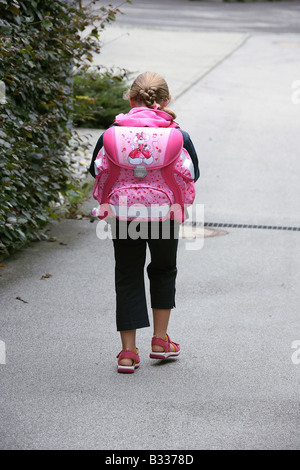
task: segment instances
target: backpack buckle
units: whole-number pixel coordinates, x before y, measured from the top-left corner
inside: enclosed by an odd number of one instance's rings
[[[144,178],[147,174],[147,170],[145,166],[141,165],[136,165],[134,169],[134,176],[140,178]]]

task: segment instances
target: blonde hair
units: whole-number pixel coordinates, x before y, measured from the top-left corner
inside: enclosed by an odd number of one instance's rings
[[[167,108],[160,106],[160,104],[169,101],[171,98],[168,87],[167,83],[163,77],[157,73],[151,72],[144,72],[137,77],[134,81],[131,87],[125,96],[128,99],[133,100],[138,103],[142,103],[149,108],[154,109],[156,104],[159,105],[158,109],[163,111],[169,114],[174,119],[176,118],[176,114],[171,110]]]

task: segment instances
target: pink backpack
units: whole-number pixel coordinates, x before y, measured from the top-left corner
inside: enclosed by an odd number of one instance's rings
[[[94,198],[99,201],[100,207],[92,211],[93,215],[101,219],[114,216],[122,220],[140,220],[155,221],[170,218],[181,222],[185,220],[185,207],[192,204],[195,198],[194,169],[193,163],[187,151],[183,147],[183,138],[181,132],[175,128],[127,127],[115,126],[108,129],[104,135],[103,146],[95,159],[95,171],[96,177],[93,194]]]

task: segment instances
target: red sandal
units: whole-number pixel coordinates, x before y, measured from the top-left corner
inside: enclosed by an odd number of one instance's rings
[[[178,356],[180,353],[180,346],[179,344],[172,341],[168,335],[166,335],[166,339],[165,340],[161,338],[154,336],[152,339],[151,346],[156,345],[163,347],[164,351],[159,351],[155,352],[153,350],[150,354],[150,358],[155,359],[167,359],[169,358]],[[174,349],[174,351],[171,350],[171,345],[173,345]]]
[[[137,348],[135,352],[128,350],[123,350],[117,355],[118,363],[118,372],[121,373],[134,373],[135,369],[137,369],[140,365],[140,360]],[[131,359],[132,361],[132,365],[121,365],[120,362],[123,359]]]

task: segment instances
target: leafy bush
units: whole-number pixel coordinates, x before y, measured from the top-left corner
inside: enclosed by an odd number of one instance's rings
[[[80,72],[88,69],[92,61],[93,52],[100,52],[99,33],[107,23],[114,21],[119,9],[109,6],[96,11],[92,4],[83,8],[80,1],[70,0],[0,0],[0,79],[1,89],[6,88],[6,99],[0,94],[0,181],[1,185],[0,204],[0,253],[8,254],[22,246],[26,241],[40,238],[40,229],[50,218],[55,216],[51,207],[52,202],[59,201],[60,193],[65,193],[76,185],[67,166],[64,156],[70,141],[73,109],[72,86],[74,69]]]
[[[129,102],[124,100],[123,95],[127,88],[127,81],[129,74],[126,70],[108,70],[99,73],[96,69],[74,76],[74,124],[79,127],[86,128],[92,127],[105,128],[111,125],[116,114],[129,112],[130,107]]]

